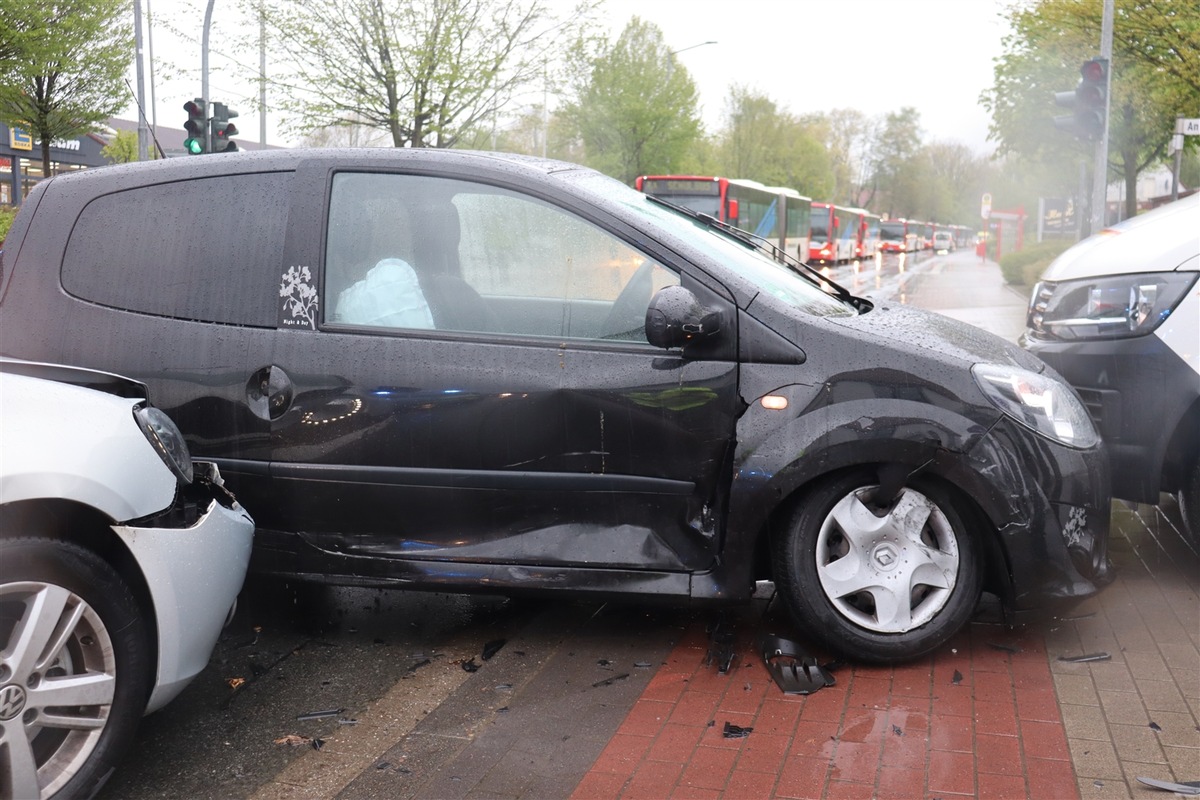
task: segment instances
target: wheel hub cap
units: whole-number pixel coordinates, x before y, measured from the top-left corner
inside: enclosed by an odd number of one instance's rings
[[[5,686],[0,690],[0,721],[8,721],[18,716],[24,710],[27,700],[26,690],[18,684],[13,683]]]
[[[876,546],[872,554],[872,560],[879,570],[888,571],[893,570],[899,561],[899,554],[895,545],[889,542],[885,542]]]

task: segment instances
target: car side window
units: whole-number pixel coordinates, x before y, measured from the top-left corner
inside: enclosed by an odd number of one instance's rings
[[[74,296],[114,308],[180,319],[261,327],[276,326],[276,299],[288,212],[290,172],[221,176],[143,186],[97,197],[84,208],[72,230],[62,264],[63,287]]]
[[[323,308],[330,309],[327,322],[340,325],[477,332],[568,338],[645,341],[643,317],[655,290],[680,283],[678,275],[592,223],[540,199],[485,184],[413,175],[340,173],[334,177],[328,224]]]

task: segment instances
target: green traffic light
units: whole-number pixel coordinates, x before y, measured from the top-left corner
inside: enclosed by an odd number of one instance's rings
[[[203,151],[203,144],[198,138],[187,138],[184,143],[185,148],[189,154],[201,154]]]

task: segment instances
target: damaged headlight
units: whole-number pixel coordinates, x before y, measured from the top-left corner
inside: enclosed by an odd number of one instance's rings
[[[999,409],[1017,421],[1038,433],[1062,444],[1081,449],[1095,446],[1099,441],[1099,436],[1085,408],[1068,386],[1051,377],[1016,368],[991,364],[977,364],[971,369],[976,381],[986,397]]]
[[[1196,278],[1195,273],[1144,273],[1058,282],[1043,281],[1037,284],[1032,295],[1027,322],[1035,336],[1062,340],[1126,338],[1150,333],[1167,318],[1185,295]]]
[[[142,406],[135,409],[134,415],[139,427],[160,457],[177,478],[185,484],[190,484],[193,479],[193,466],[185,440],[179,429],[166,413],[152,406]]]

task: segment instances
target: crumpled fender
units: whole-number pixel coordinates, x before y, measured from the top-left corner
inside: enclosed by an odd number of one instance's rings
[[[781,503],[809,481],[834,471],[861,464],[898,463],[942,475],[961,485],[965,454],[984,438],[1001,415],[957,400],[941,386],[917,384],[911,377],[895,383],[889,396],[881,396],[879,375],[857,380],[850,373],[833,382],[814,385],[793,384],[776,387],[746,401],[750,404],[738,423],[723,564],[730,568],[752,570],[756,535]],[[766,409],[759,400],[765,393],[787,398],[786,410]]]

